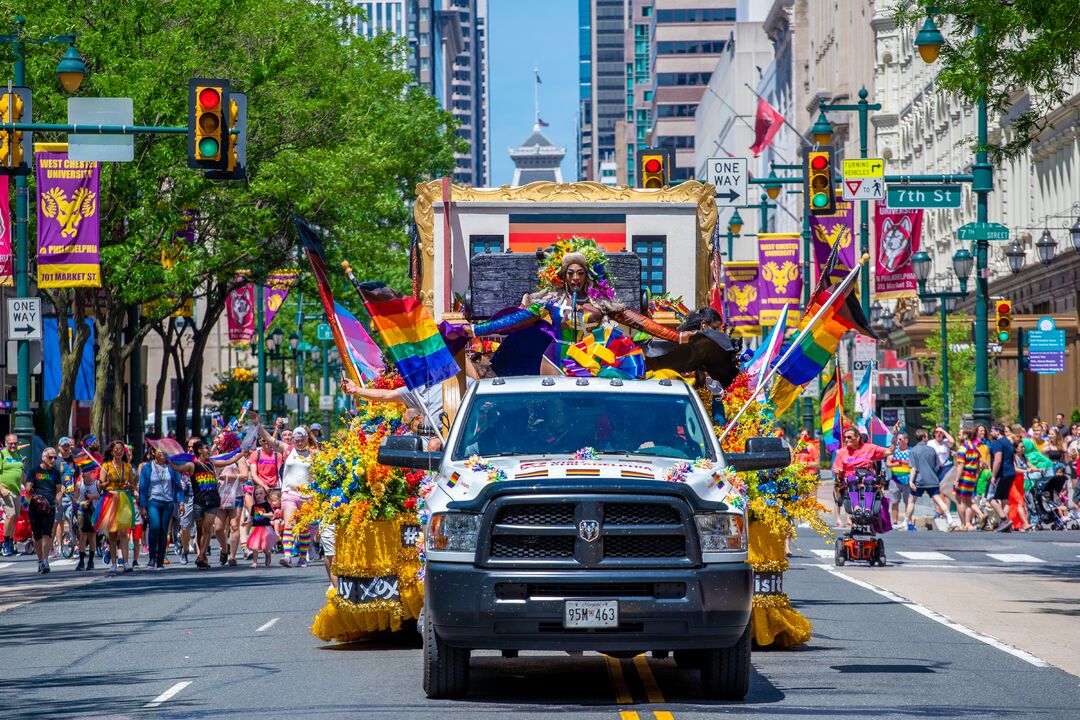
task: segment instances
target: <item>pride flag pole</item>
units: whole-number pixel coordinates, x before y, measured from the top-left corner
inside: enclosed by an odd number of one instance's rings
[[[786,352],[773,366],[760,384],[759,388],[766,387],[768,383],[777,372],[783,363],[798,346],[803,337],[819,322],[823,314],[840,298],[846,296],[846,290],[856,279],[863,264],[869,261],[869,254],[864,254],[856,265],[831,294],[829,298],[819,309],[798,335],[794,337]],[[730,431],[752,403],[756,400],[756,393],[753,393],[735,416],[725,427],[719,438],[718,442],[722,443]]]

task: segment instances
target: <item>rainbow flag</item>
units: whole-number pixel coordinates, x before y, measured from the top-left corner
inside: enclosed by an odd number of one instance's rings
[[[100,462],[84,449],[82,449],[73,455],[73,463],[78,467],[81,472],[90,472],[99,467],[100,467]]]
[[[745,368],[754,379],[754,386],[759,393],[763,390],[762,383],[772,364],[777,358],[783,345],[784,338],[786,331],[786,320],[789,306],[785,304],[772,328],[765,340],[755,352],[753,356],[747,363]]]
[[[347,344],[348,350],[354,364],[364,377],[370,381],[375,379],[384,368],[381,350],[368,334],[361,323],[347,308],[335,301],[336,318]]]
[[[838,369],[834,369],[833,373],[823,388],[821,398],[821,418],[822,436],[825,441],[827,450],[833,452],[840,447],[843,428],[843,395],[842,380]]]
[[[874,409],[873,382],[874,376],[873,367],[874,363],[870,360],[870,365],[865,371],[860,383],[856,399],[856,403],[855,410],[860,413],[863,418],[873,415]]]
[[[426,307],[413,297],[406,297],[380,282],[369,281],[357,284],[374,328],[379,334],[404,381],[409,390],[437,384],[458,374],[461,370],[447,347]]]
[[[869,422],[869,430],[868,434],[872,443],[884,447],[888,447],[892,442],[892,434],[887,426],[876,416],[871,416]]]
[[[844,280],[818,292],[812,299],[803,316],[798,333],[792,343],[785,351],[778,364],[778,377],[772,388],[770,398],[777,416],[783,413],[800,394],[805,386],[824,369],[826,365],[835,355],[840,339],[847,331],[852,330],[877,338],[870,328],[852,291],[854,287],[854,278],[860,268],[856,266]],[[836,293],[842,293],[815,321],[814,318]]]

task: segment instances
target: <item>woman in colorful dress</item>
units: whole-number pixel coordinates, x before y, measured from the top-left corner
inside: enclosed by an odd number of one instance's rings
[[[134,568],[128,562],[128,533],[135,523],[135,511],[133,497],[138,478],[127,458],[127,449],[124,443],[114,440],[107,448],[105,453],[106,461],[102,464],[99,474],[99,488],[102,493],[95,512],[94,521],[94,531],[107,535],[110,561],[108,573],[129,572]],[[118,557],[123,559],[118,567]]]
[[[311,542],[311,527],[294,528],[293,518],[298,510],[312,498],[304,492],[310,480],[310,465],[315,451],[309,443],[308,430],[303,426],[298,426],[292,432],[292,446],[274,439],[259,422],[256,414],[253,419],[262,439],[271,441],[275,450],[285,454],[285,458],[280,485],[284,525],[281,537],[284,555],[279,562],[285,567],[293,567],[292,559],[295,555],[298,559],[297,567],[306,567],[308,550]]]
[[[977,529],[974,522],[976,515],[982,515],[973,504],[977,479],[982,463],[981,457],[975,442],[975,432],[966,428],[961,430],[960,437],[960,445],[956,454],[956,462],[960,467],[960,472],[954,486],[954,493],[957,501],[959,518],[961,523],[960,530],[969,531]],[[981,516],[978,522],[981,526]]]
[[[239,453],[236,463],[222,468],[219,475],[219,488],[221,505],[215,520],[215,530],[221,550],[219,560],[221,565],[237,566],[236,557],[240,540],[240,521],[244,505],[243,485],[248,473],[246,457]],[[227,431],[220,434],[215,442],[216,451],[223,456],[239,449],[240,441],[235,432]]]
[[[214,531],[215,520],[221,506],[218,470],[236,463],[240,458],[240,453],[228,459],[212,459],[210,448],[204,440],[198,439],[191,444],[195,457],[193,461],[181,464],[170,461],[170,466],[179,473],[186,473],[191,476],[193,495],[193,519],[196,529],[198,553],[195,566],[203,571],[210,568],[207,555],[210,539]]]

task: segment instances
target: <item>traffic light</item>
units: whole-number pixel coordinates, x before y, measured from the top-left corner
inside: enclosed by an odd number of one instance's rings
[[[1011,334],[1013,309],[1011,300],[1000,299],[995,301],[995,306],[996,316],[995,325],[997,336],[998,343],[1005,343],[1009,341]]]
[[[229,119],[225,109],[230,107],[229,81],[220,79],[192,78],[189,82],[189,98],[188,139],[189,143],[188,162],[190,168],[210,170],[227,170],[229,161]]]
[[[16,130],[0,130],[0,174],[26,174],[29,170],[28,162],[32,155],[32,133]],[[4,124],[13,123],[27,123],[31,121],[31,100],[30,89],[23,87],[14,87],[9,90],[0,90],[0,119]]]
[[[667,154],[661,149],[648,149],[639,151],[638,159],[639,173],[639,186],[648,189],[658,189],[664,187],[667,183],[668,172],[667,167]]]
[[[226,166],[224,170],[208,170],[205,175],[208,179],[225,180],[244,179],[246,175],[247,105],[247,97],[245,93],[229,92],[228,132],[225,137],[228,144],[225,154]]]
[[[817,149],[806,149],[804,156],[804,193],[809,211],[813,214],[831,214],[835,212],[835,197],[833,181],[834,173],[833,158],[834,148],[830,146],[817,146]]]

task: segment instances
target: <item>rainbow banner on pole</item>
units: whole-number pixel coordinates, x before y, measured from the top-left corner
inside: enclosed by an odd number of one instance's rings
[[[460,369],[443,340],[430,314],[423,304],[414,298],[404,296],[380,282],[370,281],[357,284],[374,328],[378,332],[408,389],[434,385],[457,375]]]
[[[384,368],[381,351],[376,343],[370,337],[360,322],[347,308],[335,301],[336,318],[347,343],[349,353],[354,364],[366,379],[370,381],[375,379]]]
[[[823,388],[821,399],[821,416],[822,436],[826,444],[827,451],[833,452],[840,447],[843,428],[843,388],[839,370],[837,367]]]

